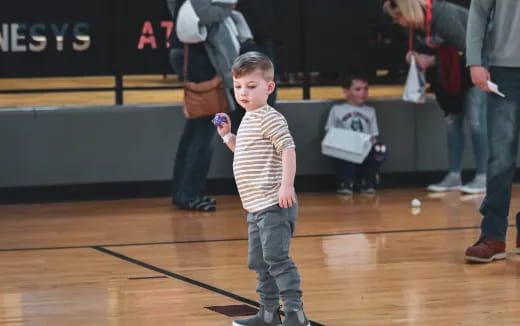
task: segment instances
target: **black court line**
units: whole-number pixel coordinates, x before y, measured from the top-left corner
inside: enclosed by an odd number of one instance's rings
[[[147,277],[129,277],[128,280],[141,280],[158,279],[165,279],[168,277],[166,276],[151,276]]]
[[[141,246],[160,245],[183,244],[209,243],[243,241],[247,241],[247,238],[233,238],[229,239],[219,239],[197,240],[172,241],[133,243],[101,244],[77,246],[68,246],[40,247],[18,248],[12,248],[0,249],[0,252],[29,251],[48,250],[80,249],[86,249],[94,247],[118,247]],[[388,234],[399,233],[430,232],[457,231],[462,230],[480,229],[480,225],[478,226],[455,227],[445,228],[411,229],[393,230],[371,231],[348,232],[340,233],[334,233],[299,235],[294,236],[293,238],[303,238],[328,237],[358,235]],[[517,224],[512,224],[507,227],[515,227]]]
[[[103,253],[107,254],[125,261],[139,266],[162,274],[176,279],[199,287],[216,293],[222,295],[240,302],[248,304],[256,307],[260,307],[260,304],[257,302],[227,291],[193,279],[187,277],[161,268],[144,262],[130,257],[103,247],[95,246],[90,248],[92,248]],[[326,326],[314,321],[310,320],[313,326]]]

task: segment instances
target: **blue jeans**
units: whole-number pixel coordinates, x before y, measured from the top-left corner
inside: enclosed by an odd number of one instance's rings
[[[216,129],[211,121],[212,117],[206,117],[195,119],[187,119],[185,123],[184,128],[177,151],[173,175],[172,199],[178,204],[186,204],[194,200],[203,195],[204,188],[212,157],[214,140],[216,135]]]
[[[460,113],[453,114],[449,114],[445,117],[447,128],[448,164],[449,172],[461,172],[462,166],[462,161],[465,144],[465,120],[468,120],[472,139],[476,170],[477,174],[485,174],[487,169],[488,149],[488,145],[486,119],[486,97],[485,92],[476,87],[472,87],[467,90],[464,108]]]
[[[173,71],[177,74],[179,80],[182,81],[184,80],[184,70],[183,72],[184,64],[184,48],[177,48],[171,47],[169,53],[169,61]]]
[[[498,84],[499,88],[507,97],[503,98],[491,93],[488,94],[488,110],[489,156],[487,174],[487,194],[480,208],[483,218],[481,226],[482,236],[505,242],[511,197],[511,189],[516,167],[520,124],[520,68],[490,67],[491,80]]]
[[[355,163],[338,159],[333,160],[335,161],[336,173],[341,181],[362,179],[362,178],[370,181],[374,181],[375,177],[379,171],[382,164],[385,160],[387,154],[377,154],[373,147],[371,151],[367,156],[364,161],[360,164]]]
[[[247,215],[248,229],[248,268],[257,272],[257,292],[260,297],[261,304],[268,311],[274,311],[278,309],[280,297],[284,300],[285,312],[301,310],[303,305],[301,300],[302,292],[300,286],[301,280],[296,266],[289,256],[290,244],[297,218],[298,210],[298,203],[289,208],[282,208],[277,205]]]

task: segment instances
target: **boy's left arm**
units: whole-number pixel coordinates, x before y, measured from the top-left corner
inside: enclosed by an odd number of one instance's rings
[[[282,161],[282,183],[278,192],[278,199],[280,207],[285,208],[291,207],[296,201],[296,197],[294,187],[294,182],[296,170],[296,155],[294,141],[289,131],[287,122],[281,114],[273,112],[271,112],[263,118],[261,125],[262,134],[265,138],[270,140],[273,145],[275,151],[281,155]]]
[[[296,155],[295,148],[287,148],[282,150],[282,183],[278,194],[279,206],[283,208],[288,208],[296,203],[296,198],[294,186],[294,182],[296,170]]]

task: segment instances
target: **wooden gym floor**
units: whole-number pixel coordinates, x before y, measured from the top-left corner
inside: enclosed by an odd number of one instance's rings
[[[255,275],[247,269],[247,237],[244,213],[237,196],[218,196],[218,212],[206,213],[179,211],[171,206],[168,198],[0,206],[0,325],[145,325],[230,326],[233,318],[204,308],[212,306],[247,305],[254,307],[258,300],[255,291]],[[516,325],[520,325],[520,255],[513,255],[515,228],[511,225],[509,229],[507,260],[485,265],[463,264],[464,249],[478,237],[480,217],[477,211],[483,196],[461,196],[456,193],[429,195],[422,189],[381,190],[375,196],[359,195],[344,197],[329,193],[301,193],[299,223],[292,244],[292,255],[302,273],[305,310],[316,325],[338,326],[359,325]],[[515,186],[511,213],[520,210],[520,188]],[[414,197],[422,201],[422,208],[413,210],[409,204]]]

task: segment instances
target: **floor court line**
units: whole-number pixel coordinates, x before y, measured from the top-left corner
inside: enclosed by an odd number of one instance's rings
[[[247,238],[237,238],[235,239],[221,239],[199,240],[173,241],[154,242],[132,243],[106,244],[87,245],[77,246],[34,247],[24,248],[12,248],[0,249],[0,252],[30,251],[47,250],[85,249],[96,247],[122,247],[139,246],[162,245],[189,244],[222,242],[247,241]],[[481,226],[460,226],[462,227],[440,228],[412,229],[393,230],[373,231],[347,232],[341,233],[295,235],[293,238],[303,238],[326,237],[361,235],[388,234],[399,233],[431,232],[443,232],[465,230],[479,229]],[[516,227],[516,224],[512,224],[507,227]]]
[[[150,264],[144,262],[122,254],[112,250],[103,247],[95,246],[91,248],[103,253],[109,255],[150,270],[173,278],[205,289],[222,295],[227,297],[238,301],[244,303],[251,305],[255,307],[259,307],[261,305],[258,302],[251,300],[233,293],[213,286],[187,277]],[[312,326],[326,326],[322,324],[311,320],[310,320]]]

